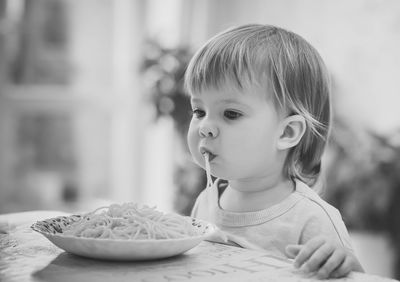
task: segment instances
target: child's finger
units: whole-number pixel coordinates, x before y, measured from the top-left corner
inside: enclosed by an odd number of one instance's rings
[[[294,263],[294,267],[298,268],[303,265],[304,262],[308,260],[311,255],[325,242],[321,237],[315,237],[307,242],[302,248],[296,257]]]
[[[297,256],[300,251],[302,247],[302,245],[288,245],[285,250],[287,255],[288,255],[289,258],[295,258]]]
[[[306,272],[312,272],[317,271],[324,262],[334,253],[335,249],[333,245],[325,243],[326,244],[323,244],[318,248],[315,251],[308,259],[302,268]]]
[[[326,261],[320,268],[317,273],[317,277],[320,279],[325,279],[331,276],[334,270],[338,268],[342,265],[346,258],[346,255],[344,251],[340,250],[335,250],[331,255]]]
[[[352,262],[351,258],[347,257],[345,257],[345,258],[341,265],[333,271],[331,272],[330,277],[333,278],[338,278],[346,276],[352,271]]]

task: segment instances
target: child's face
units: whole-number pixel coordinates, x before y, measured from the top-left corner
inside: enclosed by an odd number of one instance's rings
[[[257,88],[243,91],[225,88],[221,89],[212,89],[193,95],[191,100],[193,115],[188,133],[188,145],[193,158],[198,165],[205,168],[205,162],[202,153],[210,152],[210,165],[212,175],[227,180],[235,180],[266,177],[277,172],[279,165],[277,165],[278,152],[276,144],[281,133],[280,122],[283,117],[276,109],[272,100],[266,97],[265,91]]]

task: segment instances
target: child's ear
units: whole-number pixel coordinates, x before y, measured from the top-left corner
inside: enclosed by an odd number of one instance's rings
[[[297,115],[293,115],[286,118],[282,121],[281,134],[279,138],[277,143],[277,147],[279,150],[283,150],[291,148],[297,145],[303,136],[305,132],[306,128],[306,123],[304,117]]]

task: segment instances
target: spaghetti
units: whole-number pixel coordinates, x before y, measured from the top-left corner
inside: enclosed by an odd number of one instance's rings
[[[78,221],[74,222],[63,230],[64,235],[80,237],[106,239],[144,240],[153,239],[174,239],[197,235],[196,230],[192,225],[190,218],[175,214],[167,214],[160,211],[157,211],[155,207],[149,207],[145,205],[141,206],[135,203],[125,203],[121,205],[113,204],[108,207],[102,207],[95,210],[82,216]]]
[[[209,158],[209,153],[205,152],[207,153],[204,153],[205,163],[207,178],[207,187],[211,187],[213,183],[211,175],[211,172]]]

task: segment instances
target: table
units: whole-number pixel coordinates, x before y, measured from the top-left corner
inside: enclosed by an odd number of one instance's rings
[[[253,281],[308,282],[317,280],[294,269],[290,262],[271,257],[261,252],[208,242],[204,242],[182,255],[166,259],[143,262],[122,262],[95,260],[81,257],[67,253],[55,246],[42,235],[31,230],[30,226],[36,221],[66,214],[55,211],[33,211],[28,212],[0,215],[0,281],[5,282],[46,281],[53,282],[72,281],[76,282],[83,281],[119,281],[162,282],[189,281],[193,282],[202,281],[212,282],[237,281]],[[374,281],[381,282],[398,281],[392,279],[361,273],[351,273],[348,277],[335,280],[342,282],[362,282]]]

